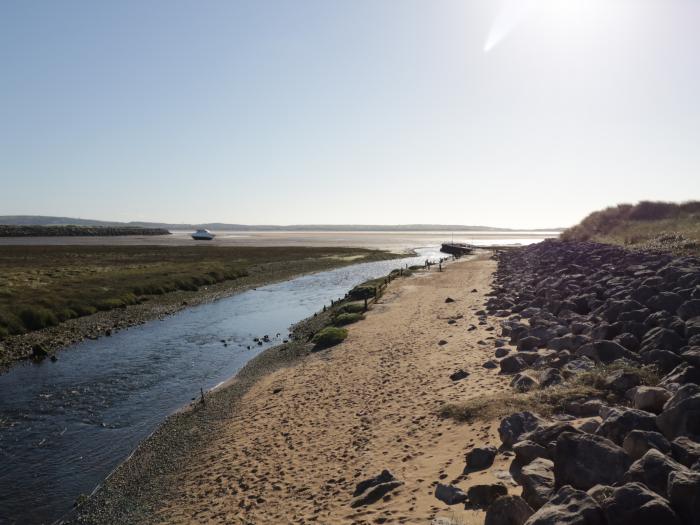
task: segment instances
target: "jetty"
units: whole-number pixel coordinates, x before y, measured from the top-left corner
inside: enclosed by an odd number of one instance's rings
[[[464,243],[442,243],[440,251],[457,257],[470,254],[475,250],[475,247]]]

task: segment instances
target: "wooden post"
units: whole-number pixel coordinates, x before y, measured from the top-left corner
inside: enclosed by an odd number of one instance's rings
[[[366,312],[368,308],[368,301],[366,296],[364,299],[364,311]]]

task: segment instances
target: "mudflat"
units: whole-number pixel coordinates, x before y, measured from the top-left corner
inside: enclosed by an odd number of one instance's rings
[[[466,424],[438,417],[439,408],[445,402],[492,395],[506,388],[508,379],[481,365],[491,357],[493,347],[485,342],[494,332],[489,322],[480,325],[474,312],[482,308],[496,263],[483,253],[476,258],[449,264],[443,272],[433,271],[394,281],[366,319],[350,326],[347,340],[334,348],[311,355],[286,368],[272,372],[256,382],[200,446],[193,447],[184,468],[160,481],[169,487],[169,495],[144,521],[166,523],[429,523],[436,517],[459,517],[463,523],[483,523],[483,511],[463,509],[462,504],[449,507],[434,497],[436,482],[453,483],[464,490],[473,485],[503,481],[514,490],[507,471],[509,459],[499,455],[491,469],[463,475],[465,454],[475,446],[499,445],[496,420]],[[357,482],[379,474],[385,468],[404,483],[383,500],[369,506],[350,507]],[[454,382],[449,376],[459,368],[469,372],[468,377]]]

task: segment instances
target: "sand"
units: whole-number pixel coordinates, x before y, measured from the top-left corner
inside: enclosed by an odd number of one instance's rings
[[[436,271],[394,281],[378,305],[360,322],[350,326],[347,341],[331,349],[314,354],[294,365],[266,376],[249,390],[228,422],[171,482],[178,487],[176,497],[164,502],[156,517],[164,523],[202,523],[293,524],[432,523],[436,517],[454,517],[466,524],[483,523],[484,513],[457,505],[449,507],[434,497],[435,483],[455,482],[460,488],[503,480],[514,494],[519,492],[506,473],[510,459],[499,454],[492,468],[463,476],[465,453],[475,446],[499,445],[496,421],[467,424],[439,418],[436,411],[444,402],[494,394],[507,386],[507,379],[481,365],[493,355],[491,323],[479,326],[474,312],[483,306],[495,264],[486,253],[474,259],[451,263],[442,273]],[[387,468],[405,484],[391,494],[387,500],[353,510],[349,505],[356,483]],[[471,373],[468,378],[454,382],[448,376],[460,367]],[[444,303],[448,295],[456,302]],[[467,332],[470,323],[478,328]],[[460,317],[454,325],[447,320]]]

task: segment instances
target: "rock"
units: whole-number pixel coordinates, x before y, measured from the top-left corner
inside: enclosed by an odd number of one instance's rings
[[[628,370],[621,369],[613,372],[604,379],[605,387],[618,393],[623,393],[632,388],[640,384],[640,374],[636,372]]]
[[[628,332],[626,332],[614,337],[613,341],[619,344],[629,350],[634,352],[638,350],[640,345],[639,341],[635,335]]]
[[[576,352],[577,356],[590,358],[596,362],[609,363],[618,359],[625,358],[633,360],[636,359],[636,355],[619,344],[609,340],[599,340],[581,346]]]
[[[522,496],[525,501],[535,510],[543,506],[548,500],[554,491],[554,482],[553,463],[550,459],[537,458],[522,468],[518,478],[523,487]]]
[[[659,387],[640,386],[636,390],[633,401],[634,405],[634,408],[657,414],[661,412],[665,403],[671,397],[671,393],[666,389]]]
[[[448,342],[446,340],[442,339],[440,340],[439,340],[437,344],[440,346],[443,346],[447,344]]]
[[[545,422],[540,417],[530,412],[525,411],[512,414],[501,420],[498,431],[500,438],[504,446],[509,447],[521,440],[521,436],[526,433],[534,430]]]
[[[685,436],[682,436],[677,438],[670,444],[672,457],[681,464],[687,467],[691,467],[700,460],[700,443],[697,442]]]
[[[517,373],[513,378],[510,384],[511,387],[518,392],[526,392],[536,388],[540,385],[537,380],[529,374],[525,373]]]
[[[606,525],[604,513],[597,501],[585,492],[575,489],[570,486],[564,486],[558,490],[554,496],[542,507],[529,518],[525,525]]]
[[[534,512],[532,508],[519,496],[506,495],[498,498],[488,507],[485,517],[484,525],[523,525]]]
[[[667,438],[672,440],[680,436],[694,437],[696,441],[700,438],[700,387],[694,384],[687,384],[678,389],[665,405],[663,412],[656,417],[656,423],[661,431]]]
[[[597,484],[606,484],[611,485],[622,479],[631,462],[624,450],[608,439],[597,435],[585,434],[563,433],[557,439],[554,454],[554,470],[556,486],[570,485],[581,490],[587,490]]]
[[[501,483],[496,483],[494,484],[487,484],[475,485],[469,488],[467,493],[469,505],[478,508],[485,508],[492,504],[497,498],[508,495],[507,487]]]
[[[473,471],[486,469],[492,465],[495,459],[497,452],[496,448],[492,446],[485,447],[476,447],[466,454],[466,466],[465,471]]]
[[[47,357],[49,353],[45,346],[40,343],[36,343],[38,344],[33,345],[32,350],[32,355],[31,353],[32,358],[37,360],[41,360]]]
[[[469,376],[468,372],[462,369],[459,369],[451,374],[449,377],[452,381],[458,381],[464,379]]]
[[[596,366],[595,362],[591,359],[587,357],[583,357],[571,360],[564,365],[561,370],[564,377],[570,377],[588,371],[592,369]]]
[[[683,298],[676,293],[668,292],[662,292],[650,298],[646,303],[648,307],[655,311],[664,310],[672,314],[676,312],[683,302]]]
[[[583,417],[589,417],[598,415],[601,409],[604,405],[602,401],[598,399],[589,399],[591,400],[579,401],[572,401],[566,404],[566,408],[567,412],[576,416]]]
[[[607,485],[602,485],[598,484],[600,485],[596,485],[587,491],[587,494],[594,498],[601,506],[605,500],[611,497],[615,488]]]
[[[685,302],[678,307],[677,312],[680,318],[686,321],[690,319],[695,317],[700,316],[700,299],[692,299]]]
[[[354,508],[374,503],[404,483],[398,480],[387,470],[383,470],[379,475],[360,482],[357,486],[353,494],[354,499],[351,502],[351,507]]]
[[[495,357],[497,358],[501,358],[506,356],[507,354],[508,356],[509,350],[506,348],[500,347],[496,349],[495,353]]]
[[[453,505],[465,502],[467,499],[467,494],[456,486],[438,483],[435,490],[435,497],[448,505]]]
[[[671,445],[667,439],[660,433],[651,431],[636,430],[632,430],[626,436],[623,443],[623,448],[628,455],[634,460],[641,458],[649,450],[653,448],[665,454],[671,453]]]
[[[637,482],[642,483],[650,489],[663,497],[667,497],[667,484],[669,472],[676,471],[687,470],[684,466],[665,455],[657,450],[652,448],[645,453],[644,456],[633,463],[623,478],[625,482]]]
[[[665,376],[664,376],[658,386],[669,387],[672,385],[684,385],[689,383],[700,384],[700,369],[691,365],[684,361],[675,368]]]
[[[538,347],[542,346],[542,341],[538,337],[532,336],[528,336],[520,339],[517,344],[517,351],[535,351]]]
[[[674,331],[670,329],[657,326],[646,332],[641,342],[641,346],[640,350],[642,353],[656,349],[662,349],[672,351],[676,351],[682,347],[684,343],[682,338]]]
[[[517,355],[512,355],[504,358],[500,362],[501,373],[506,374],[512,374],[517,373],[521,371],[527,367],[527,363],[525,361],[521,356]]]
[[[531,440],[540,445],[546,447],[551,443],[555,442],[559,435],[566,432],[577,433],[581,432],[566,421],[559,421],[552,424],[546,425],[541,425],[536,429],[522,436],[525,439]]]
[[[629,432],[633,430],[641,430],[654,431],[658,430],[656,423],[656,418],[655,414],[635,409],[615,409],[604,420],[597,432],[598,435],[605,437],[617,444],[621,445]]]
[[[456,301],[450,297],[448,297],[445,299],[445,303],[452,303]]]
[[[499,367],[498,363],[493,360],[488,360],[482,366],[483,368],[490,369],[494,369]]]
[[[581,346],[590,342],[591,338],[585,335],[579,334],[565,334],[565,335],[548,340],[547,347],[558,351],[567,350],[574,351],[581,347]]]
[[[700,472],[685,470],[687,471],[670,472],[668,482],[668,491],[670,503],[673,508],[686,525],[700,525]],[[661,521],[656,524],[660,525]]]
[[[695,367],[700,367],[700,347],[694,346],[685,351],[681,354],[681,358],[691,365]]]
[[[603,501],[602,505],[608,525],[680,525],[680,521],[667,500],[656,494],[640,483],[628,483],[612,490],[611,496]]]
[[[667,373],[669,372],[682,362],[682,358],[671,351],[656,349],[642,355],[642,361],[647,364],[653,364],[663,373]]]
[[[564,379],[561,373],[558,369],[554,368],[548,368],[542,372],[540,380],[540,385],[542,388],[546,388],[557,385],[562,383]]]
[[[545,458],[549,459],[549,453],[546,447],[529,440],[523,440],[513,444],[513,450],[515,453],[515,460],[521,465],[526,465],[538,458]]]
[[[600,427],[601,421],[597,418],[590,418],[583,422],[579,425],[578,429],[586,433],[595,434]]]

